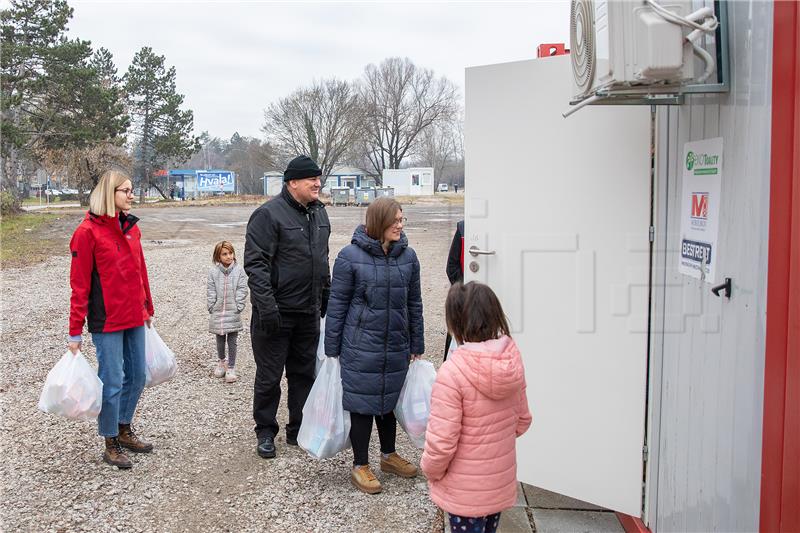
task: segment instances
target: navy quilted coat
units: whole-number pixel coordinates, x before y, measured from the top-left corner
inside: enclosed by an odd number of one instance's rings
[[[408,369],[410,354],[424,354],[424,332],[420,280],[420,264],[404,233],[385,255],[380,242],[368,236],[362,224],[355,231],[350,245],[342,249],[335,261],[326,318],[325,341],[326,355],[340,358],[343,392],[343,406],[346,411],[369,415],[382,415],[394,410]]]

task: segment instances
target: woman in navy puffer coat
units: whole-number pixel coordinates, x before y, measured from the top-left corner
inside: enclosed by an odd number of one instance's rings
[[[325,342],[326,356],[340,358],[343,393],[343,408],[351,413],[351,441],[354,453],[354,467],[351,477],[353,484],[367,493],[380,492],[381,486],[369,468],[368,448],[373,416],[377,423],[382,455],[381,470],[406,477],[414,477],[418,469],[395,453],[396,420],[393,413],[411,360],[424,354],[424,333],[419,261],[402,230],[404,220],[400,206],[393,198],[381,197],[368,207],[365,224],[356,228],[350,245],[341,250],[335,262],[326,319]]]

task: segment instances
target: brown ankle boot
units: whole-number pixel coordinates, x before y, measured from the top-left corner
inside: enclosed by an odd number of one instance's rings
[[[130,460],[122,449],[117,437],[105,437],[105,450],[103,454],[103,458],[104,462],[122,469],[129,469],[133,466]]]
[[[412,464],[397,454],[393,452],[385,459],[382,456],[380,463],[381,471],[394,474],[406,478],[411,478],[416,477],[418,471],[416,467]]]
[[[354,467],[351,472],[351,481],[353,485],[363,492],[370,494],[376,494],[381,492],[382,486],[373,473],[368,465],[361,465],[363,466]]]
[[[145,442],[138,438],[133,431],[130,424],[119,424],[119,434],[118,438],[120,446],[121,446],[135,453],[150,453],[153,449],[153,445]]]

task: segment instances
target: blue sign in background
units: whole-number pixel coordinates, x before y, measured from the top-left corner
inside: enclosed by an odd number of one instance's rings
[[[235,192],[235,174],[230,171],[197,171],[197,178],[198,190],[202,192]]]

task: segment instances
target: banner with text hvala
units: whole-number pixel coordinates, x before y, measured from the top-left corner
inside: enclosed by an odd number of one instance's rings
[[[235,192],[235,173],[231,171],[223,171],[213,170],[205,171],[199,170],[196,172],[198,188],[199,192]]]

